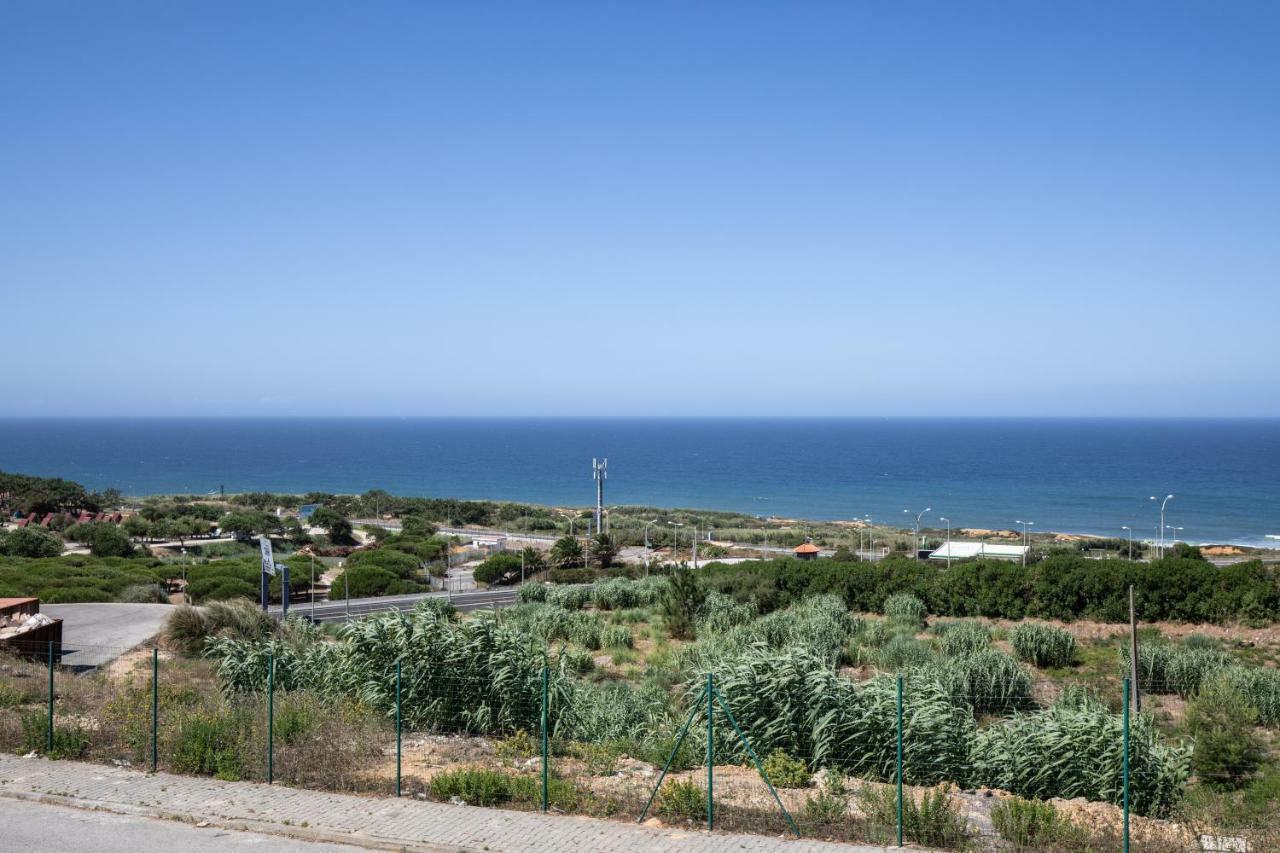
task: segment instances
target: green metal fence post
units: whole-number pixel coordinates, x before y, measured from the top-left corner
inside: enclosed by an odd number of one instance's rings
[[[690,713],[678,734],[677,738],[647,802],[640,815],[637,819],[637,823],[643,822],[678,752],[686,737],[700,707],[702,696],[701,692],[698,697],[693,703]]]
[[[706,749],[707,771],[707,830],[712,832],[714,825],[714,782],[714,752],[713,705],[714,688],[712,674],[708,672],[706,689],[707,701],[707,744]]]
[[[904,679],[900,674],[897,678],[897,717],[896,740],[896,785],[897,791],[896,814],[896,834],[898,847],[903,847],[903,687]]]
[[[274,654],[269,652],[268,697],[267,715],[268,737],[268,750],[267,783],[273,785],[274,735],[274,683],[275,667]]]
[[[1123,715],[1123,756],[1122,763],[1123,785],[1123,853],[1129,853],[1130,847],[1130,704],[1130,680],[1125,677],[1124,682]]]
[[[49,640],[47,654],[48,662],[47,721],[46,743],[46,754],[52,753],[54,746],[54,640]]]
[[[152,716],[151,747],[151,772],[156,772],[158,765],[158,648],[153,648],[152,673]]]
[[[549,768],[548,725],[549,668],[544,664],[542,671],[542,679],[541,728],[541,804],[543,813],[548,811]]]
[[[771,794],[797,837],[801,834],[794,820],[783,804],[779,796],[753,747],[734,717],[730,708],[719,690],[715,688],[715,694],[718,704],[733,728],[756,767]]]
[[[396,737],[396,796],[401,797],[402,742],[401,686],[401,661],[397,660],[396,665],[396,694],[395,715]]]

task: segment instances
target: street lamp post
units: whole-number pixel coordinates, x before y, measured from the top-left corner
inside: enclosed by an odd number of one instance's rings
[[[1168,501],[1174,498],[1174,494],[1169,494],[1161,501],[1159,511],[1160,521],[1158,543],[1158,556],[1162,558],[1164,555],[1164,538],[1165,516],[1165,509]],[[1149,496],[1151,501],[1161,500],[1156,496]]]
[[[678,563],[678,532],[676,528],[683,527],[685,524],[669,521],[666,523],[673,528],[672,560],[673,564]]]
[[[910,509],[904,509],[903,512],[913,516],[914,521],[913,536],[913,544],[914,556],[918,559],[919,549],[920,551],[919,531],[920,523],[923,515],[931,511],[931,507],[927,507],[918,513],[913,514]]]
[[[874,546],[874,533],[871,516],[868,514],[863,518],[867,525],[867,559],[871,558],[871,550]]]
[[[1179,538],[1178,534],[1185,529],[1183,527],[1170,525],[1166,525],[1166,529],[1172,532],[1172,539],[1171,544],[1176,545]]]
[[[644,530],[645,560],[645,577],[648,577],[649,567],[652,557],[649,536],[649,527],[653,524],[657,522],[656,518],[645,523]]]
[[[940,520],[946,523],[946,539],[947,553],[946,562],[949,569],[951,562],[951,523],[949,518],[945,517],[940,517]]]
[[[1023,541],[1022,568],[1026,567],[1027,554],[1029,550],[1029,527],[1034,525],[1035,522],[1029,521],[1017,520],[1016,523],[1023,526]]]
[[[1126,525],[1121,528],[1127,532],[1128,536],[1128,558],[1131,562],[1133,559],[1133,531],[1131,527]]]

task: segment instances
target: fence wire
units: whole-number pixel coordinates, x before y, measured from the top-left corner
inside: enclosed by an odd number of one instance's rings
[[[293,676],[268,658],[265,678],[246,679],[249,689],[229,690],[211,660],[181,657],[153,647],[129,648],[13,643],[0,653],[0,751],[239,780],[627,820],[656,818],[666,824],[702,828],[710,815],[716,829],[875,843],[1000,850],[1280,850],[1276,829],[1225,813],[1219,821],[1165,820],[1181,757],[1173,744],[1157,743],[1149,716],[1133,713],[1124,725],[1124,692],[1096,697],[1098,716],[1055,720],[1051,710],[1012,700],[1006,691],[946,692],[907,677],[886,680],[894,687],[861,700],[855,715],[806,721],[803,696],[785,712],[755,706],[734,673],[711,673],[713,701],[708,725],[705,688],[697,680],[685,691],[626,691],[612,683],[573,678],[551,665],[533,673],[482,674],[460,661],[389,660],[377,677],[324,689],[297,689]],[[987,754],[1006,757],[983,766],[962,749],[972,737],[993,740]],[[1144,698],[1181,695],[1186,683],[1152,681],[1143,684]],[[1076,793],[1058,801],[1052,815],[1035,803],[1042,791]],[[1086,737],[1066,740],[1066,727],[1096,720]],[[1226,763],[1223,771],[1250,772],[1252,765]]]

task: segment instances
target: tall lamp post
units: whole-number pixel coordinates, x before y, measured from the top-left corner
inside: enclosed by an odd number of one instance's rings
[[[644,530],[645,562],[645,577],[648,577],[649,567],[652,558],[651,551],[651,547],[649,537],[649,527],[653,524],[657,522],[656,518],[645,523]]]
[[[1185,529],[1182,526],[1166,525],[1166,529],[1172,532],[1171,544],[1176,545],[1179,538],[1178,534]]]
[[[1016,523],[1023,526],[1023,542],[1022,567],[1026,568],[1027,555],[1029,548],[1029,527],[1034,525],[1035,522],[1029,521],[1017,520]]]
[[[871,556],[870,551],[874,546],[874,531],[872,525],[872,517],[868,514],[863,519],[868,526],[867,529],[867,554],[866,556],[869,560]]]
[[[685,526],[682,523],[668,521],[667,524],[673,528],[672,563],[678,563],[678,532],[677,528]]]
[[[1162,558],[1164,554],[1165,509],[1168,502],[1175,497],[1173,494],[1169,494],[1161,501],[1159,512],[1160,520],[1159,527],[1158,556]],[[1151,501],[1161,500],[1157,496],[1149,496]]]
[[[918,513],[913,513],[908,509],[904,509],[903,512],[914,517],[913,536],[913,550],[916,552],[914,556],[918,559],[919,549],[920,551],[919,532],[920,523],[923,515],[931,511],[931,507],[927,507]]]
[[[951,522],[949,518],[945,517],[940,517],[940,521],[946,522],[946,541],[947,553],[946,562],[949,569],[951,562]]]
[[[1133,531],[1131,527],[1126,525],[1121,528],[1127,532],[1128,538],[1128,558],[1131,562],[1133,559]]]

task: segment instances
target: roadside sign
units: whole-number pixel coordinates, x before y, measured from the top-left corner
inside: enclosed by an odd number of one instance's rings
[[[272,576],[276,575],[276,567],[273,556],[270,540],[266,536],[260,537],[261,563],[263,573]]]

